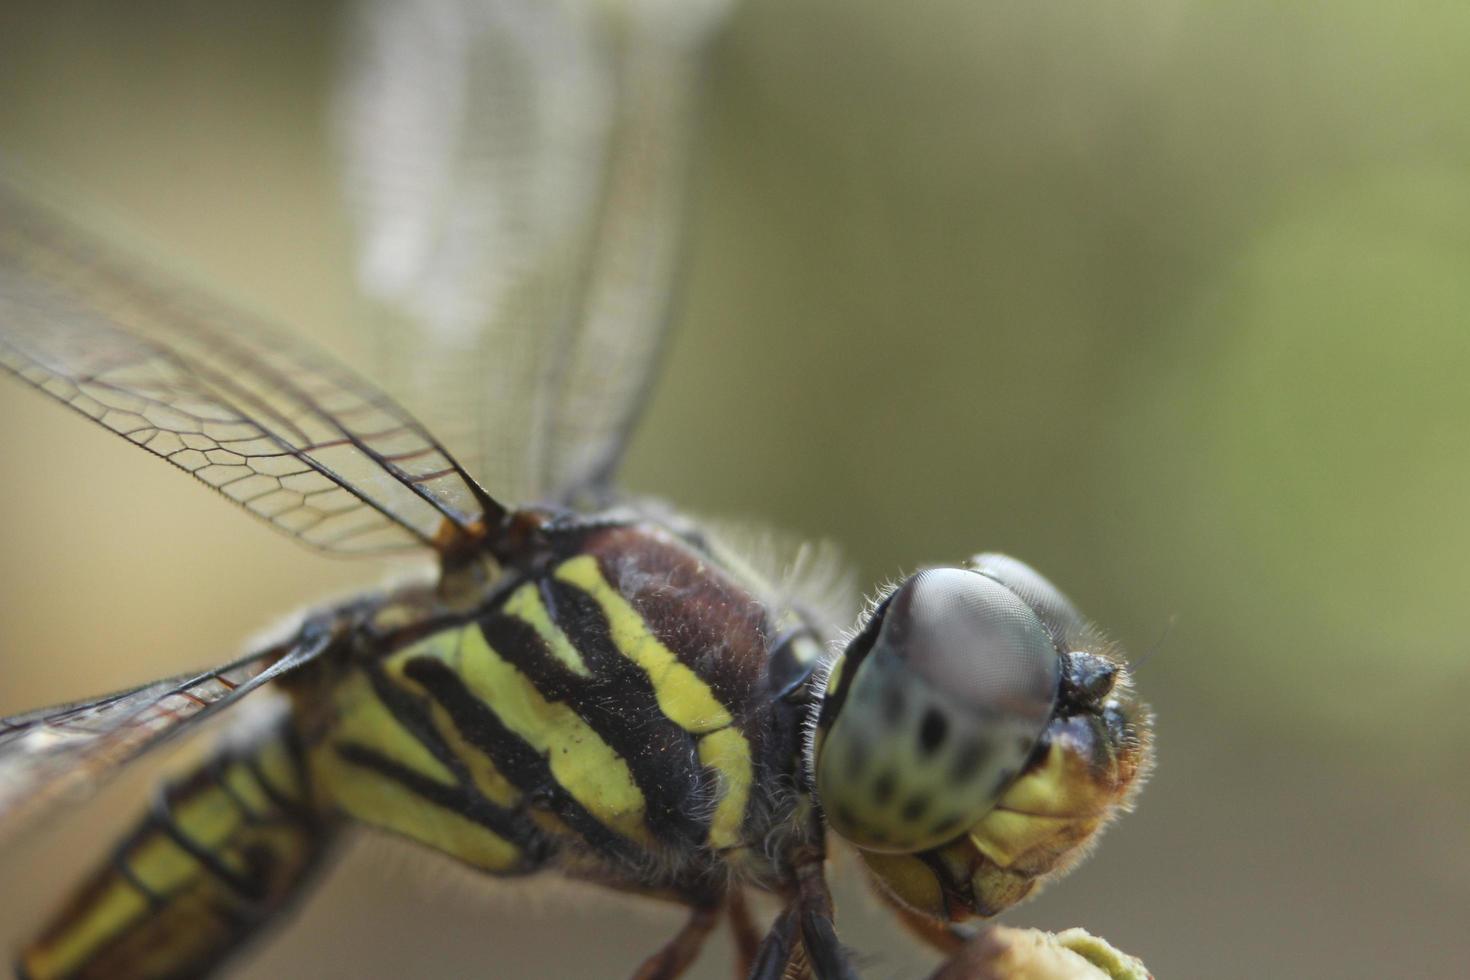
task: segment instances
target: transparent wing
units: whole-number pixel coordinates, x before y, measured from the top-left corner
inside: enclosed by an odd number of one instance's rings
[[[0,186],[0,366],[102,425],[189,473],[286,533],[328,552],[359,553],[414,546],[465,547],[504,514],[425,430],[391,400],[335,363],[269,332],[246,314],[206,299],[115,253]]]
[[[386,380],[496,492],[520,501],[562,498],[611,476],[650,381],[668,315],[701,58],[727,0],[363,0],[353,6],[337,110],[347,190],[356,225],[361,287],[389,320]]]
[[[54,803],[93,790],[124,765],[225,708],[257,688],[311,661],[328,647],[331,632],[310,625],[288,641],[251,654],[214,670],[171,678],[92,700],[0,719],[0,840],[12,835]]]

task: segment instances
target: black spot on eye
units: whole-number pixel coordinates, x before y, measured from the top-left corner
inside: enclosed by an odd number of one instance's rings
[[[974,777],[977,772],[990,756],[991,747],[988,743],[978,739],[972,739],[964,744],[955,757],[951,772],[952,778],[957,781],[967,781]]]
[[[903,690],[895,684],[888,687],[884,692],[883,709],[884,720],[891,726],[896,726],[901,720],[905,711],[905,698]]]
[[[855,780],[859,779],[867,770],[869,753],[867,742],[860,738],[852,740],[849,744],[847,755],[847,765],[850,777]]]
[[[927,796],[920,795],[912,798],[905,804],[901,814],[904,821],[909,822],[916,821],[929,808],[930,800]]]
[[[932,828],[931,833],[936,836],[947,836],[958,828],[963,819],[958,815],[951,814],[934,824]]]
[[[946,738],[948,723],[942,714],[937,709],[931,708],[926,711],[921,724],[919,735],[921,749],[925,755],[931,755],[935,753]]]
[[[880,805],[885,805],[892,799],[895,789],[896,776],[892,771],[888,770],[881,774],[874,784],[873,790],[875,802]]]

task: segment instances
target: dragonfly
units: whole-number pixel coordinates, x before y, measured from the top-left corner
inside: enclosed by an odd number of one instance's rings
[[[718,1],[360,3],[353,7],[336,111],[346,200],[353,213],[361,286],[386,315],[393,393],[289,335],[128,253],[15,188],[0,189],[0,365],[17,378],[204,483],[276,530],[331,556],[411,552],[434,558],[434,574],[308,610],[279,636],[218,667],[0,720],[0,836],[8,836],[157,747],[192,732],[262,689],[203,759],[170,781],[16,957],[20,976],[35,978],[198,976],[216,970],[289,909],[327,857],[357,827],[402,837],[493,877],[552,873],[688,910],[681,929],[631,971],[640,979],[681,976],[716,926],[729,920],[742,975],[855,978],[827,885],[829,848],[850,844],[882,899],[919,939],[952,954],[965,942],[964,924],[993,918],[1075,864],[1112,819],[1130,807],[1152,764],[1150,711],[1134,693],[1126,657],[1047,579],[1023,562],[993,552],[923,569],[879,591],[854,624],[835,622],[810,582],[765,571],[714,530],[663,503],[619,494],[615,474],[654,376],[668,325],[700,77],[725,5]],[[746,903],[750,892],[775,896],[781,909],[762,931]]]

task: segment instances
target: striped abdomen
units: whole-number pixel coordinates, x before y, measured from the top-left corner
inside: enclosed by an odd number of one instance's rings
[[[315,808],[292,735],[284,729],[247,746],[226,749],[182,780],[163,787],[149,812],[22,953],[16,966],[19,976],[31,978],[77,978],[190,977],[203,975],[277,914],[289,902],[324,853],[335,825]]]
[[[515,874],[553,863],[572,873],[627,887],[684,892],[715,862],[733,860],[777,818],[763,790],[794,755],[788,739],[771,735],[773,703],[767,684],[768,611],[756,598],[688,545],[661,530],[623,526],[586,532],[542,571],[511,586],[475,621],[450,628],[364,664],[333,689],[335,722],[310,757],[323,794],[353,817],[421,841],[490,872]]]

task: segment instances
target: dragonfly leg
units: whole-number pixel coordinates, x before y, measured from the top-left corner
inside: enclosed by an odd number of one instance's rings
[[[857,980],[858,976],[838,938],[833,921],[833,908],[824,873],[825,856],[820,848],[813,848],[795,861],[796,890],[794,895],[762,943],[750,976],[751,980],[780,980],[785,977],[814,975],[818,980]],[[801,940],[800,945],[794,940],[799,933]]]
[[[798,889],[798,906],[802,939],[812,971],[819,980],[857,980],[857,975],[840,943],[835,929],[833,907],[824,872],[824,855],[818,855],[815,859],[797,865]]]
[[[659,950],[645,960],[633,975],[634,980],[673,980],[683,974],[696,958],[708,936],[718,923],[722,908],[721,904],[708,905],[701,904],[691,907],[689,917],[680,931]]]
[[[736,950],[737,977],[744,978],[751,972],[762,939],[752,917],[743,890],[737,887],[733,889],[728,900],[727,909]]]
[[[800,954],[797,941],[798,902],[792,901],[781,913],[759,946],[753,965],[748,975],[748,980],[781,980],[789,975],[794,958]]]

